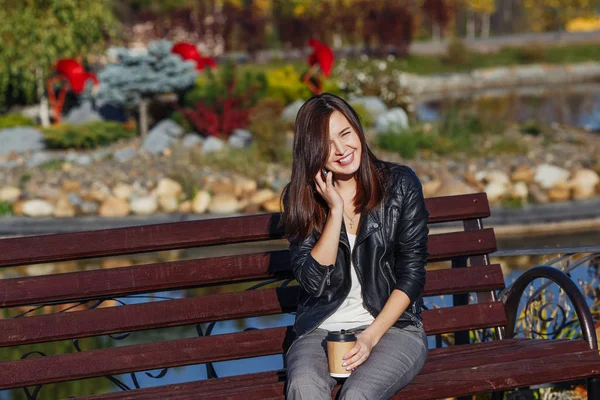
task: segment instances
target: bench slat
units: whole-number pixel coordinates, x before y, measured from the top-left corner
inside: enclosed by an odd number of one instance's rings
[[[37,263],[62,261],[95,257],[156,251],[264,240],[279,239],[284,235],[282,229],[278,228],[280,217],[278,213],[254,215],[159,224],[73,233],[45,235],[16,238],[8,238],[0,240],[0,266],[13,266]],[[486,193],[425,199],[430,214],[429,222],[434,223],[476,218],[484,218],[490,215]]]
[[[284,341],[288,327],[280,327],[204,337],[166,341],[89,351],[0,363],[0,370],[8,372],[0,376],[0,389],[25,386],[36,383],[41,384],[153,369],[243,358],[282,353]],[[495,302],[424,311],[423,316],[425,330],[430,334],[442,333],[456,331],[460,326],[463,330],[505,325],[506,321],[503,304],[499,302]]]
[[[174,300],[170,300],[73,312],[4,320],[0,322],[0,347],[6,347],[47,341],[80,338],[115,333],[241,318],[295,311],[298,293],[297,286],[288,288],[270,289],[204,296]],[[448,293],[462,293],[504,288],[504,282],[501,267],[497,265],[479,267],[472,267],[453,270],[437,270],[428,272],[424,296],[433,296]]]
[[[501,390],[506,390],[549,382],[563,382],[597,375],[600,371],[600,360],[597,351],[587,350],[568,354],[548,354],[544,357],[520,360],[511,362],[485,363],[474,368],[451,369],[434,374],[420,374],[408,385],[390,399],[395,400],[427,400],[456,397]],[[278,400],[284,400],[284,382],[258,385],[251,389],[233,388],[202,397],[206,400],[257,400],[261,399]],[[196,399],[197,394],[169,395],[170,400],[187,400]],[[337,385],[331,396],[336,396],[341,386]]]
[[[581,340],[549,340],[537,341],[517,339],[506,339],[508,340],[461,346],[454,346],[442,349],[432,349],[429,353],[427,363],[417,378],[401,392],[400,399],[414,391],[412,385],[418,385],[420,380],[426,381],[429,374],[436,374],[442,371],[462,370],[479,366],[483,364],[494,364],[519,361],[522,363],[534,358],[562,355],[569,357],[571,353],[576,353],[589,351],[588,344]],[[223,378],[168,385],[131,391],[88,396],[79,400],[148,400],[167,395],[170,400],[181,400],[193,398],[192,396],[202,393],[207,397],[212,394],[216,396],[232,395],[244,386],[244,391],[251,393],[261,392],[267,386],[278,389],[285,376],[285,371],[268,372],[249,374]],[[283,392],[278,392],[281,397]]]
[[[289,271],[289,252],[285,250],[275,252],[160,263],[110,269],[0,280],[0,307],[89,299],[155,291],[191,287],[217,283],[249,280],[266,278]],[[445,260],[458,255],[467,256],[492,253],[497,249],[493,228],[472,232],[459,232],[429,235],[429,261]]]

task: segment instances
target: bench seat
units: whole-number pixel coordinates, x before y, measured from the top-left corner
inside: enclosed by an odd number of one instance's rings
[[[505,340],[430,350],[428,361],[418,377],[393,398],[398,399],[423,400],[515,388],[549,382],[560,382],[584,378],[600,374],[600,364],[597,351],[589,349],[589,345],[584,340],[551,340],[507,339]],[[179,384],[167,385],[159,387],[77,398],[83,400],[146,400],[160,398],[175,400],[201,399],[226,400],[284,399],[285,371],[281,370]],[[331,395],[335,395],[339,389],[339,384]]]
[[[44,385],[100,377],[112,378],[116,375],[191,365],[205,364],[210,379],[85,397],[92,400],[155,399],[284,399],[285,370],[219,378],[212,367],[213,362],[283,354],[294,337],[287,326],[212,335],[212,323],[295,312],[299,287],[294,285],[288,250],[259,243],[251,254],[236,248],[228,255],[210,250],[211,246],[279,241],[284,237],[278,213],[62,234],[0,239],[0,268],[197,247],[208,249],[200,258],[121,266],[113,268],[0,279],[0,309],[35,310],[14,318],[0,320],[0,349],[28,345],[19,359],[0,360],[0,390],[23,387],[30,400],[53,398]],[[491,215],[485,193],[426,199],[430,225],[462,220],[464,230],[429,234],[428,262],[442,264],[428,267],[423,297],[445,296],[441,305],[432,304],[422,312],[424,331],[436,340],[436,348],[430,350],[428,361],[420,376],[393,398],[412,399],[435,399],[459,396],[459,400],[470,400],[470,394],[490,392],[493,400],[501,399],[504,390],[555,382],[569,382],[587,378],[588,399],[600,400],[600,358],[593,319],[585,298],[574,282],[558,269],[540,266],[528,270],[506,289],[501,266],[490,262],[489,254],[497,251],[493,229],[483,227],[482,219]],[[552,280],[562,289],[572,304],[580,324],[583,340],[513,339],[522,295],[533,280],[542,278]],[[150,342],[95,348],[77,346],[81,338],[134,334],[148,330],[195,325],[199,337],[158,339]],[[120,297],[167,291],[244,283],[232,292],[189,293],[183,298],[128,304],[119,302]],[[72,339],[77,351],[38,351],[37,344]],[[484,330],[485,343],[472,343],[471,330]],[[77,304],[82,307],[78,311],[65,312]],[[87,392],[68,393],[73,398]],[[455,344],[443,348],[442,342]]]

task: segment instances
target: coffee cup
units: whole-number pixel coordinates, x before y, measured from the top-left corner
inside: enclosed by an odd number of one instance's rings
[[[346,368],[341,365],[346,361],[341,358],[352,349],[356,343],[356,334],[342,330],[340,331],[330,331],[327,337],[327,344],[329,371],[332,377],[343,378],[350,376],[351,372],[346,370]]]

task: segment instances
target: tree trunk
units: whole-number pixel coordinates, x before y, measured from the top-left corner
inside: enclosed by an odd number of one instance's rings
[[[482,20],[481,35],[482,37],[487,38],[490,36],[490,26],[491,14],[489,13],[484,13],[482,16]]]
[[[46,128],[50,126],[50,120],[48,104],[48,99],[45,94],[44,89],[43,74],[41,68],[36,68],[37,85],[37,89],[38,97],[40,101],[39,110],[39,114],[40,120],[42,127]]]
[[[434,22],[432,26],[432,34],[433,40],[438,42],[441,41],[442,37],[441,36],[441,31],[440,27],[438,23]]]
[[[467,38],[472,39],[476,38],[475,37],[475,15],[472,11],[468,11],[467,16]]]
[[[148,132],[148,126],[147,105],[147,101],[148,100],[142,99],[139,104],[139,120],[140,126],[139,130],[142,137],[146,136]]]

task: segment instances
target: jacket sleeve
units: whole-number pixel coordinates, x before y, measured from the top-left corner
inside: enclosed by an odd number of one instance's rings
[[[428,250],[428,235],[429,231],[427,226],[429,213],[426,208],[421,184],[415,173],[411,169],[409,173],[404,175],[401,186],[403,193],[403,201],[402,214],[398,222],[400,226],[398,228],[395,246],[395,267],[396,283],[395,288],[400,290],[407,294],[412,304],[422,293],[426,279],[425,265],[427,264]]]
[[[333,265],[327,266],[321,264],[314,259],[310,253],[314,246],[317,240],[314,233],[304,239],[290,242],[290,258],[294,276],[298,283],[306,292],[315,297],[318,297],[322,295],[330,268],[333,268]]]

